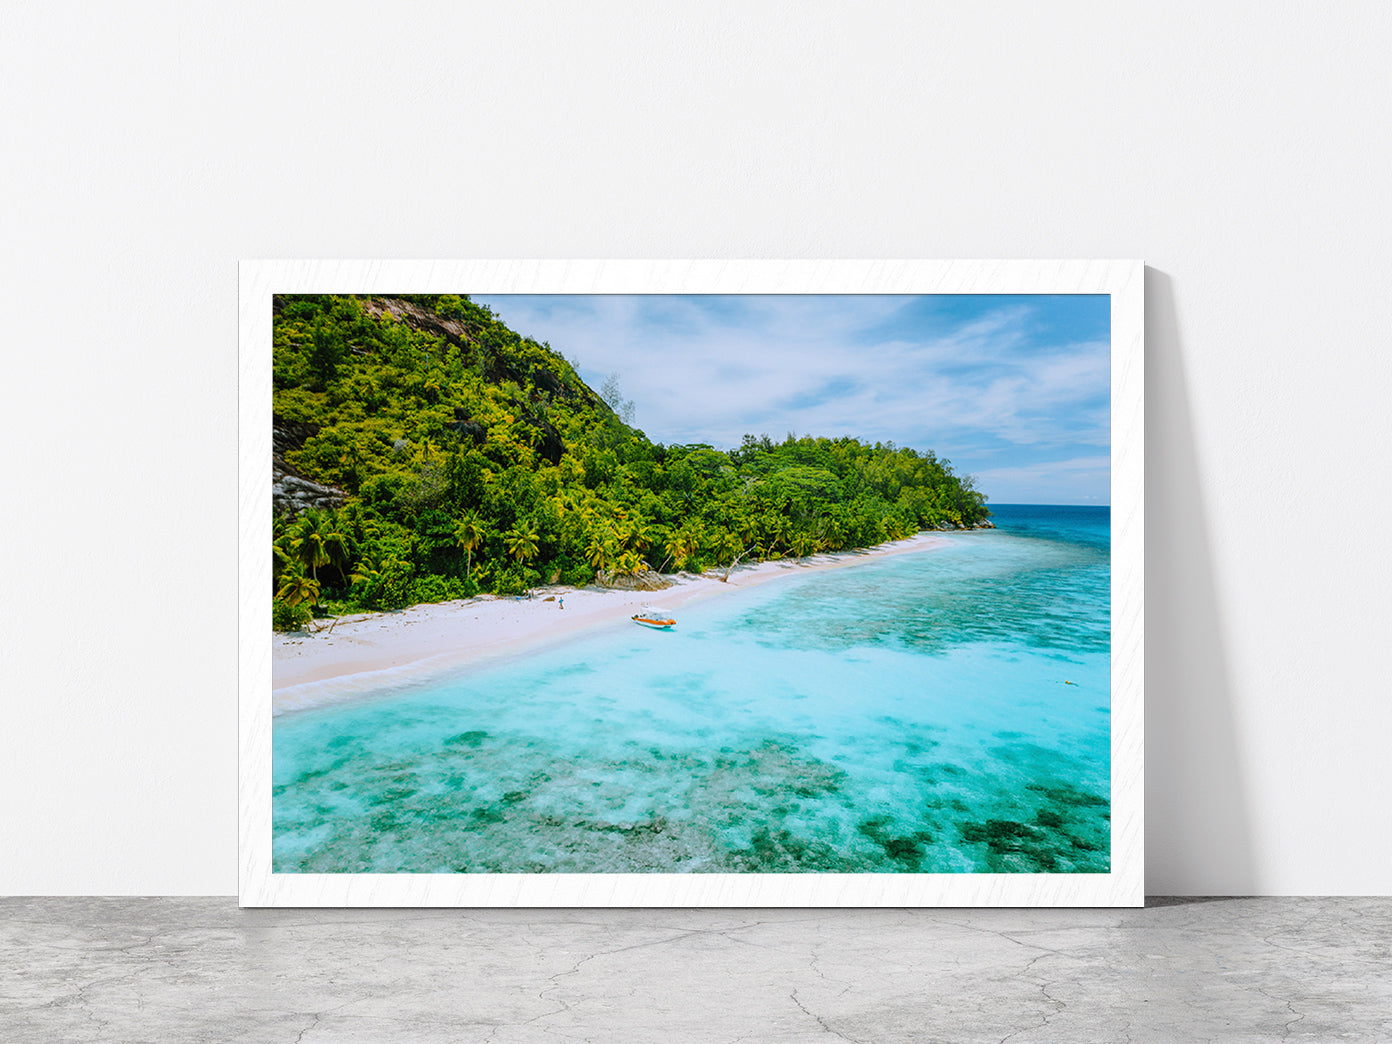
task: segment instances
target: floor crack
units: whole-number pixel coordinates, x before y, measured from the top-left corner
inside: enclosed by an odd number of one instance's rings
[[[294,1044],[300,1044],[306,1033],[315,1028],[319,1025],[323,1017],[321,1013],[311,1013],[312,1020],[310,1024],[303,1028],[296,1037]]]
[[[864,1043],[833,1028],[820,1016],[810,1010],[800,1001],[796,988],[789,994],[790,998],[804,1014],[815,1020],[824,1031],[852,1044],[862,1044]]]

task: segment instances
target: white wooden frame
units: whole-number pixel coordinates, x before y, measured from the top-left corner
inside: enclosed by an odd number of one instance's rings
[[[722,906],[1139,906],[1143,904],[1143,265],[1142,261],[513,261],[251,261],[240,264],[239,683],[239,899],[242,906]],[[1055,293],[1109,294],[1111,298],[1112,461],[1111,872],[1103,874],[282,874],[272,873],[271,796],[271,626],[269,601],[271,525],[271,298],[275,293],[433,293],[1010,294]]]

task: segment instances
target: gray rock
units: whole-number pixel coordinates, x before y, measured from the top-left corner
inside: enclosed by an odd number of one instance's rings
[[[306,479],[297,475],[281,472],[278,467],[273,466],[273,484],[272,488],[273,508],[277,515],[297,515],[309,509],[327,510],[341,506],[346,496],[344,491]]]

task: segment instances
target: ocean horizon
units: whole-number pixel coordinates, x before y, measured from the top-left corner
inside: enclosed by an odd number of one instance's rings
[[[282,715],[273,724],[273,869],[280,873],[1106,873],[1110,868],[1110,508],[1102,506],[992,504],[994,530],[943,533],[943,546],[795,576],[684,607],[672,632],[622,625],[506,662],[442,675],[371,698]]]

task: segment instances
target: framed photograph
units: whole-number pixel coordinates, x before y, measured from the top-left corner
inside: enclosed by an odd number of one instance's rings
[[[1137,261],[251,261],[240,265],[240,902],[246,906],[717,906],[1140,905],[1142,901],[1143,264]]]

